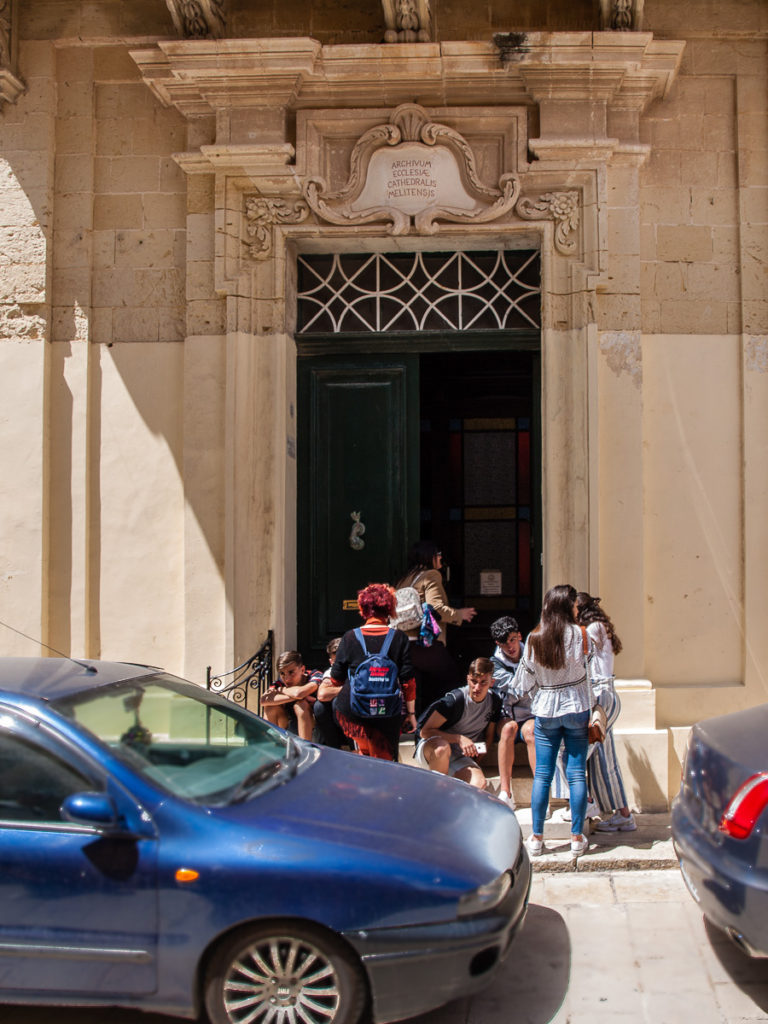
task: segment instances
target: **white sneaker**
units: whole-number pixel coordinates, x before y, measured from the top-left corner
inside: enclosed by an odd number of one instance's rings
[[[530,857],[538,857],[542,855],[544,848],[543,838],[537,838],[532,834],[524,841]]]
[[[601,832],[634,831],[637,827],[636,823],[631,812],[626,817],[617,812],[610,818],[604,821],[599,821],[595,826],[595,830]]]
[[[587,851],[589,843],[588,838],[583,835],[576,838],[571,837],[571,856],[574,860],[579,856]]]
[[[508,805],[511,810],[516,811],[516,804],[513,796],[509,793],[505,791],[501,790],[497,795],[497,797],[500,801],[504,802]]]

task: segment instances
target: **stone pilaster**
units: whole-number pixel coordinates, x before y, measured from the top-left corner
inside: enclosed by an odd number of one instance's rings
[[[4,104],[15,103],[18,98],[25,90],[25,86],[21,79],[17,77],[17,52],[18,48],[17,33],[17,0],[0,0],[0,112]]]

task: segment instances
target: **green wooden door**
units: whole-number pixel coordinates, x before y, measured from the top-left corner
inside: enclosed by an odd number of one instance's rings
[[[361,623],[356,606],[357,590],[371,582],[395,583],[405,564],[408,544],[418,533],[419,420],[418,355],[402,355],[380,358],[368,355],[357,357],[300,357],[298,368],[299,447],[298,524],[298,643],[308,665],[320,667],[326,663],[324,648],[328,640]]]

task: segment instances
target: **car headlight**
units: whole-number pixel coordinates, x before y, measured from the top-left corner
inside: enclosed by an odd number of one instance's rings
[[[494,880],[462,896],[459,901],[458,916],[463,917],[483,913],[494,908],[505,898],[511,886],[511,879],[508,872],[504,872]]]

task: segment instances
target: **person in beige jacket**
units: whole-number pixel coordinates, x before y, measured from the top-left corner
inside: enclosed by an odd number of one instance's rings
[[[407,631],[411,645],[411,661],[416,671],[417,685],[417,714],[449,691],[462,685],[462,681],[458,666],[446,648],[446,625],[460,625],[473,619],[476,613],[474,607],[454,608],[449,604],[440,570],[442,566],[442,554],[435,542],[423,540],[413,545],[409,553],[409,566],[396,588],[412,587],[416,590],[423,604],[429,604],[435,613],[441,632],[430,647],[421,646],[418,641],[419,627]]]

